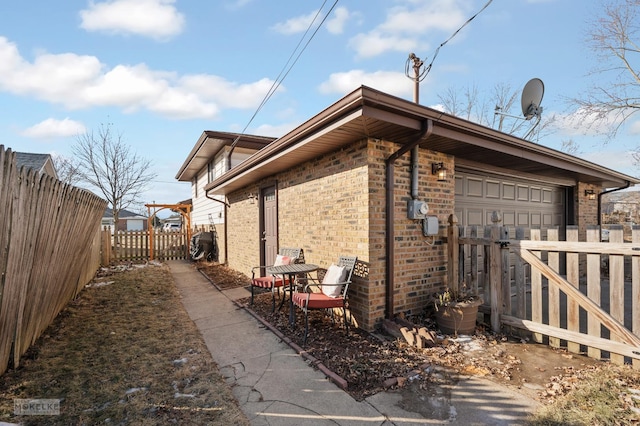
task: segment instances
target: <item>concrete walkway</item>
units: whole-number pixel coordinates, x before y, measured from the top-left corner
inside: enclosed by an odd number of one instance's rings
[[[247,311],[232,301],[248,297],[248,290],[241,288],[221,292],[188,261],[168,261],[185,309],[198,328],[215,362],[230,385],[242,409],[253,425],[283,426],[320,425],[401,425],[405,426],[435,424],[482,425],[512,425],[523,424],[526,417],[538,407],[538,403],[513,390],[479,378],[463,378],[443,396],[423,401],[411,401],[406,392],[382,392],[358,402],[327,378],[325,374],[313,367],[300,355]],[[437,413],[437,418],[425,418],[422,413]],[[401,407],[412,407],[413,411],[407,411]]]

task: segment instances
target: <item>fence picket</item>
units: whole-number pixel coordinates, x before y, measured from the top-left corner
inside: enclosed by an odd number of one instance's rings
[[[600,255],[593,253],[587,253],[587,297],[597,304],[601,306],[601,270]],[[601,337],[601,333],[602,329],[600,321],[592,314],[587,314],[588,334],[597,337]],[[587,227],[587,242],[600,242],[600,227]],[[586,349],[589,357],[601,359],[601,350],[590,346]]]
[[[624,256],[620,255],[609,255],[609,313],[615,319],[624,325]],[[624,242],[623,230],[620,225],[615,225],[610,227],[609,240],[610,243],[620,243]],[[620,364],[624,364],[624,357],[620,355],[612,353],[610,358],[613,363]],[[619,341],[617,336],[610,336],[612,340]]]
[[[567,281],[575,287],[579,289],[579,257],[578,253],[571,252],[567,252],[566,257]],[[571,331],[579,332],[580,328],[579,305],[576,300],[567,297],[567,304],[566,308],[567,312],[567,329]],[[577,242],[579,239],[577,226],[567,226],[567,241]],[[566,343],[568,351],[575,353],[581,353],[580,344],[570,341]]]
[[[0,374],[4,373],[9,366],[18,367],[22,356],[74,295],[92,278],[99,265],[99,245],[94,243],[97,239],[97,231],[101,217],[106,207],[106,201],[84,190],[64,184],[50,176],[42,175],[32,170],[17,170],[14,153],[0,144]]]
[[[542,323],[543,318],[542,289],[542,274],[538,269],[532,266],[531,269],[531,311],[532,321],[536,323]],[[541,241],[541,229],[531,229],[531,241]],[[540,333],[533,333],[533,340],[538,343],[543,343],[543,335]],[[537,257],[541,257],[541,251],[532,251],[532,254]]]

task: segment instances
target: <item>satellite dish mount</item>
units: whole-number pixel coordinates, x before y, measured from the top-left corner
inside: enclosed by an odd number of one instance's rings
[[[507,116],[519,119],[523,119],[529,121],[535,117],[536,119],[535,123],[523,138],[527,139],[538,125],[541,119],[541,115],[543,111],[543,107],[540,105],[544,94],[544,85],[541,79],[537,78],[533,78],[527,82],[522,91],[521,99],[522,113],[523,117],[519,117],[506,114],[499,112],[501,108],[496,106],[495,114]]]

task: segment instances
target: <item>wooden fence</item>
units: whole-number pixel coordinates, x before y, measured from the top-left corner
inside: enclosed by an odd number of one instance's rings
[[[515,328],[531,336],[534,340],[556,347],[565,347],[573,353],[586,353],[593,358],[608,358],[615,363],[632,363],[636,369],[640,366],[640,227],[634,227],[626,243],[622,228],[610,229],[609,242],[601,242],[599,226],[589,227],[586,233],[586,241],[578,242],[578,228],[573,226],[567,227],[565,241],[560,241],[558,229],[512,229],[502,226],[460,228],[452,215],[447,234],[450,267],[448,281],[453,288],[463,285],[484,296],[484,311],[490,315],[491,328],[496,332],[505,327]]]
[[[17,169],[14,153],[0,144],[0,375],[8,368],[19,366],[20,358],[66,305],[94,276],[100,264],[100,222],[107,203],[92,193],[63,183],[47,175],[42,175],[31,169]]]
[[[113,262],[134,261],[132,262],[154,259],[163,261],[181,259],[189,259],[189,244],[187,232],[175,232],[151,231],[153,234],[151,240],[149,231],[118,231],[112,234],[109,227],[105,227],[101,233],[103,258],[102,256],[102,264],[107,265]],[[153,254],[151,249],[153,244]]]

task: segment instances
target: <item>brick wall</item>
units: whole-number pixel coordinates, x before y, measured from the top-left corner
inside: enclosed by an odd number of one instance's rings
[[[259,207],[259,203],[249,198],[249,194],[257,194],[257,186],[252,186],[228,195],[228,201],[230,206],[227,210],[227,242],[228,266],[251,277],[251,268],[260,264]]]
[[[598,225],[598,199],[597,194],[603,190],[600,187],[583,183],[578,183],[575,198],[575,207],[577,219],[579,237],[580,241],[586,241],[586,232],[587,226]],[[590,201],[585,194],[585,190],[592,190],[596,193],[596,198]]]
[[[276,182],[278,205],[279,246],[303,247],[306,261],[326,268],[341,255],[356,255],[361,263],[350,290],[350,304],[354,318],[361,328],[373,330],[384,319],[386,287],[385,159],[398,149],[397,145],[387,142],[363,140],[331,154],[306,163],[231,195],[228,222],[229,266],[250,275],[251,267],[260,264],[259,217],[258,203],[253,204],[246,198],[250,192],[257,193],[257,187]],[[438,238],[422,236],[421,222],[407,219],[407,202],[410,198],[410,153],[396,161],[395,216],[396,253],[394,285],[395,313],[418,313],[424,310],[428,296],[437,289],[443,287],[446,274],[446,262],[444,246]],[[431,163],[444,161],[448,170],[453,171],[453,159],[422,149],[419,158],[419,199],[429,202],[431,215],[436,215],[442,225],[453,211],[454,195],[454,181],[451,175],[446,182],[438,182],[431,174]]]
[[[411,198],[411,173],[410,169],[411,153],[406,153],[395,162],[395,212],[395,253],[394,302],[393,313],[418,314],[423,312],[432,293],[446,286],[446,249],[439,237],[423,237],[421,221],[407,218],[407,203]],[[385,169],[385,159],[398,149],[397,145],[386,142],[372,142],[370,146],[371,170],[370,189],[378,195],[372,201],[372,211],[377,212],[376,218],[372,220],[372,243],[373,256],[380,260],[373,275],[375,286],[370,281],[371,301],[370,306],[375,306],[376,310],[370,313],[370,323],[376,323],[384,317],[384,309],[386,289],[385,268],[385,187],[384,183]],[[440,235],[444,235],[447,217],[454,212],[455,182],[453,175],[454,166],[453,159],[442,154],[420,148],[419,155],[418,180],[418,199],[427,202],[429,206],[429,216],[437,216],[441,228]],[[435,162],[443,162],[448,174],[446,182],[438,182],[437,177],[431,174],[431,165]]]

